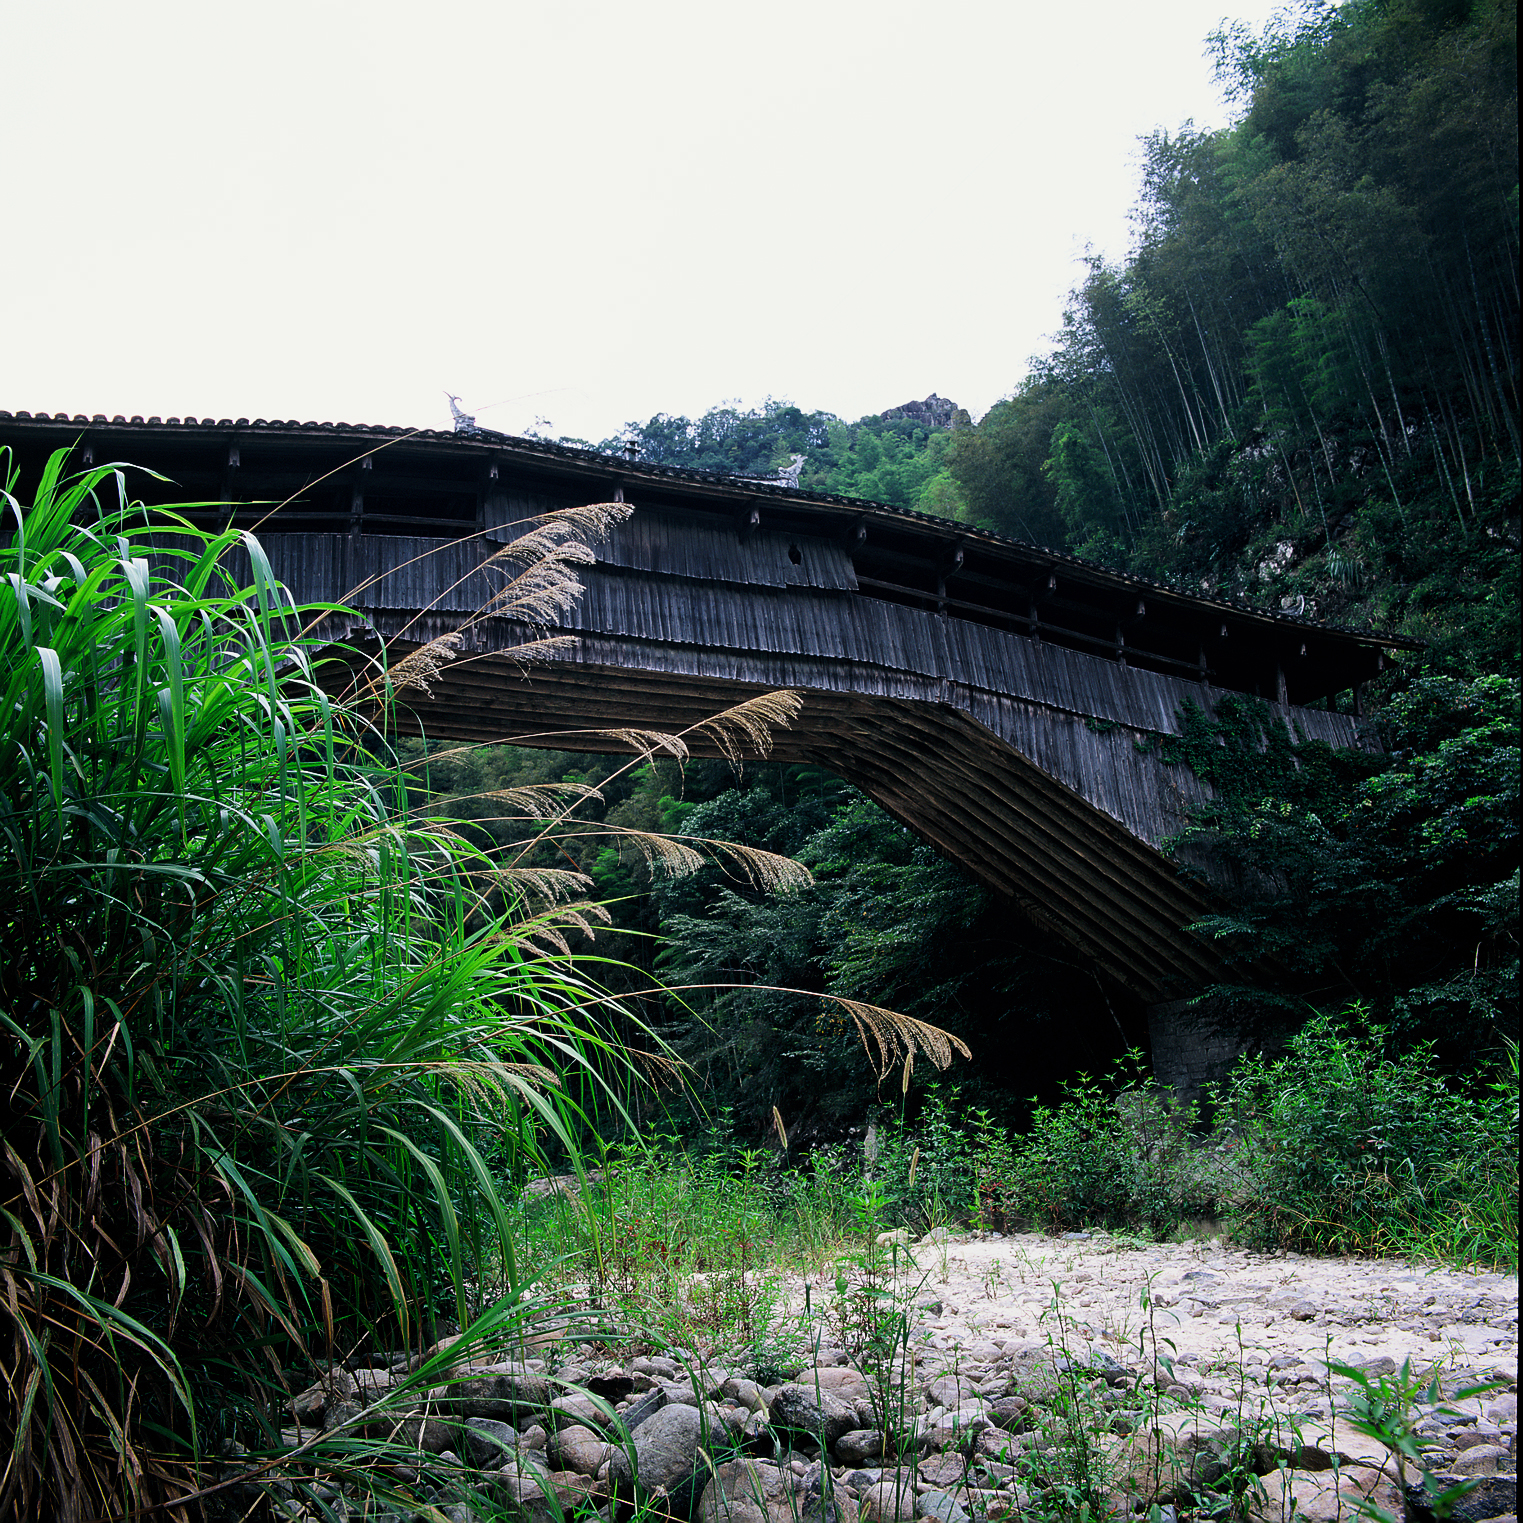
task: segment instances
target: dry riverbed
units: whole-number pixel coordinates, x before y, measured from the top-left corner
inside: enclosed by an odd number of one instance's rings
[[[922,1310],[918,1322],[921,1343],[940,1357],[1042,1345],[1065,1324],[1071,1336],[1104,1347],[1123,1362],[1168,1339],[1184,1387],[1210,1399],[1235,1391],[1239,1366],[1267,1371],[1276,1390],[1324,1387],[1326,1360],[1358,1365],[1381,1359],[1499,1372],[1514,1380],[1518,1362],[1518,1278],[1467,1272],[1405,1261],[1272,1256],[1207,1243],[1138,1246],[1100,1234],[953,1237],[914,1245],[919,1301],[940,1301],[940,1311]],[[830,1279],[822,1276],[815,1293],[830,1292]]]
[[[1500,1382],[1482,1396],[1413,1406],[1433,1469],[1478,1483],[1455,1516],[1465,1520],[1516,1517],[1517,1279],[1410,1263],[1258,1255],[1212,1243],[1144,1246],[1100,1234],[1063,1237],[973,1235],[895,1247],[901,1273],[862,1292],[860,1266],[844,1261],[845,1303],[837,1297],[837,1268],[787,1286],[788,1320],[808,1334],[809,1351],[765,1372],[702,1350],[646,1350],[557,1342],[514,1358],[480,1353],[429,1389],[409,1389],[406,1358],[333,1373],[296,1399],[306,1435],[315,1427],[408,1444],[416,1456],[396,1477],[459,1523],[519,1510],[544,1521],[572,1511],[627,1523],[632,1511],[702,1523],[1058,1523],[1097,1499],[1102,1517],[1177,1520],[1233,1515],[1260,1523],[1349,1519],[1363,1500],[1420,1521],[1425,1497],[1400,1494],[1386,1451],[1342,1421],[1349,1383],[1328,1372],[1329,1360],[1392,1377],[1406,1361],[1438,1375],[1445,1398],[1466,1385]],[[863,1307],[909,1312],[909,1343],[890,1361],[863,1336]]]

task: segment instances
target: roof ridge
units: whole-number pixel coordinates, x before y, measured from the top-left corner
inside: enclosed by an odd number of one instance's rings
[[[0,420],[83,426],[252,430],[313,435],[347,434],[491,448],[504,446],[519,452],[600,465],[617,475],[722,485],[779,500],[843,508],[897,519],[997,547],[1007,547],[1047,558],[1055,567],[1064,565],[1147,591],[1162,593],[1290,627],[1333,633],[1400,648],[1421,649],[1424,643],[1389,631],[1356,628],[1262,607],[1238,598],[1193,590],[1085,559],[1068,552],[1012,538],[981,527],[882,502],[808,490],[762,479],[645,461],[543,439],[478,428],[472,430],[408,428],[401,426],[289,420],[122,416],[12,412],[0,408]]]

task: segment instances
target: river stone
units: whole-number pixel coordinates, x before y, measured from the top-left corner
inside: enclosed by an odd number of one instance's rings
[[[415,1371],[427,1363],[446,1353],[461,1341],[461,1335],[453,1334],[438,1340],[421,1353],[409,1356],[406,1367],[411,1371]]]
[[[883,1436],[881,1431],[869,1429],[853,1429],[840,1436],[833,1446],[835,1455],[839,1462],[850,1467],[861,1467],[868,1460],[880,1457],[883,1452]]]
[[[1483,1443],[1466,1447],[1448,1467],[1448,1473],[1465,1477],[1480,1477],[1495,1476],[1511,1458],[1509,1451],[1500,1445]]]
[[[341,1366],[320,1376],[314,1384],[291,1399],[290,1409],[302,1426],[323,1426],[329,1404],[342,1403],[352,1405],[357,1401],[358,1387],[354,1377]]]
[[[634,1382],[630,1376],[617,1372],[591,1375],[582,1383],[593,1395],[601,1397],[611,1405],[615,1405],[629,1397],[633,1391]]]
[[[969,1516],[957,1500],[944,1491],[932,1490],[919,1495],[916,1505],[918,1516],[936,1519],[938,1523],[969,1523]]]
[[[977,1423],[981,1423],[986,1426],[990,1425],[990,1403],[978,1396],[967,1396],[948,1411],[946,1421],[954,1426],[965,1429]]]
[[[1101,1375],[1110,1386],[1125,1385],[1129,1381],[1130,1371],[1113,1358],[1108,1352],[1097,1346],[1092,1346],[1082,1367]]]
[[[335,1432],[340,1429],[353,1430],[367,1409],[359,1400],[352,1401],[337,1399],[330,1402],[324,1414],[323,1427],[325,1432]]]
[[[506,1456],[517,1448],[517,1431],[510,1425],[495,1419],[485,1418],[466,1418],[460,1428],[466,1457],[477,1469],[496,1469],[504,1463]]]
[[[759,1512],[762,1523],[805,1523],[806,1518],[819,1523],[817,1472],[811,1469],[800,1476],[772,1461],[728,1461],[736,1468],[730,1473],[725,1490],[736,1505],[749,1504]],[[856,1510],[843,1488],[836,1487],[836,1502],[845,1509],[832,1523],[856,1523]],[[707,1500],[713,1489],[712,1484],[704,1494],[712,1511],[700,1515],[701,1523],[722,1523],[726,1515],[719,1511],[720,1496],[716,1493],[710,1505]],[[729,1514],[731,1519],[750,1518],[752,1523],[758,1523],[756,1516],[748,1509]],[[721,1465],[715,1474],[724,1474],[728,1467]],[[814,1494],[811,1506],[811,1482]]]
[[[537,1451],[520,1448],[504,1453],[503,1462],[495,1471],[496,1476],[519,1479],[537,1485],[547,1474],[544,1462]]]
[[[917,1477],[920,1484],[943,1489],[960,1485],[965,1478],[965,1464],[959,1456],[952,1454],[931,1457],[921,1463],[918,1469]]]
[[[832,1392],[822,1390],[817,1393],[801,1385],[790,1383],[780,1388],[772,1404],[770,1416],[773,1426],[812,1437],[830,1447],[844,1434],[858,1427],[856,1408]]]
[[[553,1389],[549,1381],[538,1375],[517,1371],[510,1373],[487,1373],[439,1388],[437,1393],[441,1407],[463,1417],[488,1417],[511,1422],[519,1418],[537,1416],[550,1405]]]
[[[1006,1462],[1018,1447],[1014,1442],[1010,1433],[1000,1428],[991,1427],[979,1432],[975,1444],[975,1454],[981,1459],[998,1462]]]
[[[1179,1458],[1160,1433],[1149,1430],[1125,1437],[1107,1436],[1098,1440],[1105,1469],[1111,1479],[1111,1496],[1124,1509],[1135,1503],[1168,1503],[1185,1493],[1185,1478]]]
[[[869,1487],[862,1493],[861,1502],[862,1517],[869,1523],[911,1523],[917,1515],[917,1498],[914,1485],[907,1472],[900,1472]]]
[[[1396,1517],[1402,1514],[1400,1491],[1394,1482],[1377,1471],[1362,1467],[1352,1467],[1336,1475],[1324,1472],[1313,1476],[1285,1470],[1263,1481],[1267,1499],[1249,1496],[1249,1516],[1253,1523],[1284,1523],[1293,1518],[1298,1523],[1345,1523],[1359,1515],[1355,1509],[1367,1501]]]
[[[794,1515],[799,1523],[856,1523],[858,1512],[857,1504],[848,1491],[836,1481],[829,1466],[823,1463],[816,1463],[808,1468],[799,1483],[794,1505]]]
[[[716,1467],[713,1477],[704,1489],[696,1515],[696,1523],[771,1523],[762,1470],[753,1460],[733,1460]],[[774,1473],[774,1488],[781,1492],[774,1467],[768,1467]]]
[[[1458,1502],[1450,1516],[1457,1523],[1479,1523],[1517,1514],[1517,1479],[1515,1475],[1480,1478],[1475,1488]],[[1436,1515],[1432,1506],[1431,1494],[1424,1485],[1407,1488],[1407,1518],[1413,1523],[1435,1523]],[[1445,1489],[1453,1482],[1441,1475],[1434,1478],[1439,1489]]]
[[[456,1441],[453,1427],[433,1416],[426,1416],[416,1410],[389,1413],[383,1418],[367,1424],[364,1429],[365,1437],[437,1455],[454,1447]]]
[[[618,1489],[626,1498],[648,1499],[659,1490],[666,1494],[669,1510],[682,1517],[691,1514],[697,1482],[701,1477],[699,1457],[703,1420],[698,1408],[674,1402],[646,1419],[632,1437],[636,1469],[631,1470],[629,1454],[617,1447],[609,1457],[608,1480],[610,1490]]]
[[[841,1477],[842,1484],[849,1490],[860,1496],[869,1486],[876,1484],[882,1479],[883,1472],[881,1468],[868,1468],[849,1471]]]
[[[833,1390],[845,1386],[865,1384],[865,1378],[859,1370],[847,1365],[822,1365],[805,1369],[793,1378],[793,1383],[813,1388],[817,1385],[821,1389]]]
[[[658,1385],[646,1393],[619,1414],[619,1422],[627,1433],[632,1433],[653,1415],[667,1405],[666,1392]]]
[[[743,1423],[740,1436],[740,1447],[746,1453],[770,1458],[779,1442],[772,1428],[765,1408],[748,1414]]]
[[[1025,1421],[1024,1414],[1029,1410],[1029,1402],[1024,1396],[1010,1396],[999,1398],[990,1404],[987,1415],[997,1427],[1018,1432],[1024,1425]]]
[[[556,1500],[567,1516],[573,1511],[588,1505],[599,1491],[594,1478],[571,1470],[551,1471],[548,1478]]]
[[[394,1381],[389,1369],[363,1368],[353,1372],[357,1395],[357,1399],[367,1404],[373,1401],[390,1389]]]
[[[561,1429],[551,1438],[548,1448],[549,1458],[559,1469],[594,1478],[610,1456],[609,1446],[600,1434],[585,1426],[573,1424]]]
[[[673,1360],[664,1356],[636,1356],[630,1367],[632,1373],[674,1379],[680,1374],[679,1365]]]
[[[533,1474],[506,1469],[491,1477],[490,1490],[495,1500],[512,1508],[514,1516],[524,1523],[561,1523],[562,1514],[546,1495],[548,1477],[536,1479]]]
[[[721,1393],[753,1412],[766,1409],[759,1385],[749,1379],[732,1377],[724,1383]]]
[[[1062,1381],[1050,1359],[1022,1359],[1014,1364],[1012,1372],[1019,1394],[1029,1402],[1048,1403],[1063,1390]]]
[[[557,1425],[577,1425],[602,1430],[609,1428],[613,1421],[599,1402],[589,1395],[578,1392],[572,1392],[553,1398],[548,1409],[552,1418]]]
[[[974,1383],[965,1377],[953,1374],[945,1374],[929,1382],[925,1388],[930,1405],[951,1408],[956,1407],[965,1396],[971,1396],[975,1390]]]

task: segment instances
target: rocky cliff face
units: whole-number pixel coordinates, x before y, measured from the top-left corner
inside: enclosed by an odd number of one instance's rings
[[[880,416],[886,420],[910,417],[928,428],[947,428],[953,426],[954,414],[962,410],[953,402],[933,393],[922,401],[912,401],[884,411]]]

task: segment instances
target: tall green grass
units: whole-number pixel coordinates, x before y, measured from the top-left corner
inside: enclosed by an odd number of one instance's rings
[[[0,1405],[0,1514],[85,1520],[168,1502],[207,1482],[199,1460],[224,1438],[273,1443],[288,1366],[429,1343],[442,1320],[465,1326],[474,1315],[473,1266],[503,1263],[510,1302],[523,1288],[501,1179],[523,1174],[546,1137],[575,1152],[571,1074],[605,1078],[623,1063],[590,1014],[607,1007],[556,938],[567,911],[533,875],[516,879],[444,825],[409,815],[405,787],[375,733],[325,691],[314,627],[324,610],[294,609],[252,536],[209,532],[129,505],[121,471],[106,466],[66,480],[60,452],[28,505],[6,493],[0,600],[0,940],[0,1074],[6,1099],[0,1166],[0,1337],[9,1352]],[[554,535],[533,569],[541,589],[569,535]],[[378,673],[371,688],[383,701],[394,683]]]
[[[517,1219],[522,1256],[554,1267],[546,1279],[573,1299],[607,1310],[632,1348],[680,1347],[765,1372],[780,1357],[788,1337],[783,1277],[813,1273],[838,1252],[854,1221],[851,1199],[859,1181],[836,1170],[828,1157],[823,1167],[786,1168],[775,1149],[726,1147],[704,1152],[686,1151],[677,1135],[656,1135],[614,1145],[579,1188],[525,1201]]]

